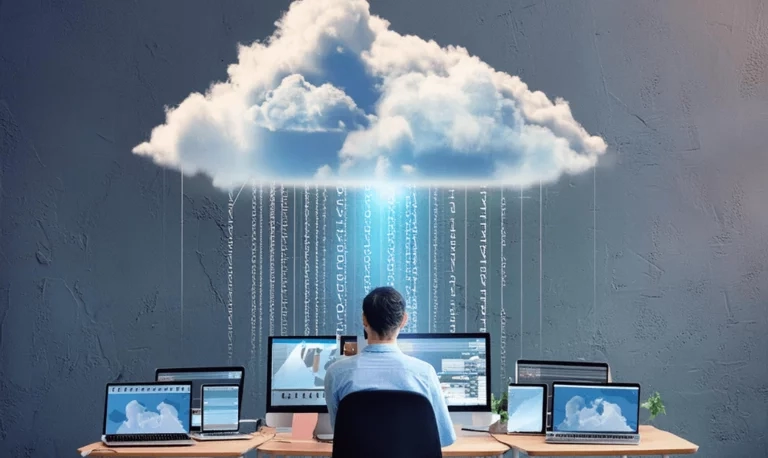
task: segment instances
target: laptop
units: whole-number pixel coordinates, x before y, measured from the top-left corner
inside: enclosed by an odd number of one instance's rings
[[[201,431],[191,435],[195,440],[202,441],[237,440],[244,440],[251,439],[251,435],[239,433],[240,409],[240,389],[239,384],[218,385],[214,384],[202,385],[201,402]]]
[[[181,446],[192,445],[196,443],[190,438],[191,406],[191,382],[143,382],[141,383],[108,383],[106,389],[105,410],[103,428],[102,442],[109,447],[135,446]]]
[[[639,426],[640,385],[635,383],[605,383],[553,382],[552,428],[546,434],[545,442],[550,443],[623,445],[636,445],[640,443]]]

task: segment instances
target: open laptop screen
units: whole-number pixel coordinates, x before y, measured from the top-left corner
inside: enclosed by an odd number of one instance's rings
[[[190,433],[190,418],[191,384],[187,383],[176,384],[158,383],[151,383],[139,384],[108,384],[107,388],[104,427],[104,434],[153,434]]]
[[[553,431],[558,432],[581,433],[637,433],[638,427],[640,385],[606,384],[601,385],[579,384],[568,384],[554,383],[553,394]]]

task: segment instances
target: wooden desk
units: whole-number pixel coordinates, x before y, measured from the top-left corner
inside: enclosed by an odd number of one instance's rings
[[[520,451],[530,456],[624,456],[663,455],[661,456],[695,454],[698,450],[698,446],[673,434],[656,428],[652,426],[640,425],[641,441],[639,445],[597,445],[575,444],[546,444],[543,436],[508,435],[503,434],[493,435],[496,439],[511,447],[515,458],[519,457]]]
[[[101,442],[93,443],[78,449],[78,453],[89,452],[89,456],[99,456],[112,457],[116,456],[131,457],[231,457],[240,457],[251,451],[272,438],[274,434],[270,433],[266,434],[255,433],[250,440],[212,441],[202,441],[190,446],[168,447],[119,447],[111,448],[106,446]]]
[[[330,457],[332,453],[332,444],[313,440],[292,440],[289,433],[281,433],[258,447],[258,453],[267,456],[315,456]],[[499,442],[489,435],[483,436],[459,436],[457,442],[448,447],[443,448],[443,457],[480,457],[495,456],[500,457],[509,450],[508,446]]]

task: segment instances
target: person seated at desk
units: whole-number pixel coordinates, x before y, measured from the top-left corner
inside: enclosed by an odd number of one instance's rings
[[[400,293],[391,287],[379,287],[374,289],[364,298],[362,320],[368,336],[367,345],[360,354],[336,361],[327,369],[324,382],[325,394],[331,426],[334,427],[337,410],[341,400],[350,393],[367,390],[395,390],[413,392],[424,395],[432,404],[435,414],[442,448],[455,442],[456,436],[439,380],[434,368],[425,362],[402,353],[396,343],[398,335],[407,322],[408,316],[405,310],[405,302]]]

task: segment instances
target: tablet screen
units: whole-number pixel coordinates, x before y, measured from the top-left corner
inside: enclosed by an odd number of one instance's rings
[[[544,429],[544,410],[546,394],[546,387],[542,385],[517,385],[513,384],[508,387],[508,401],[507,408],[508,412],[507,433],[543,433]]]

